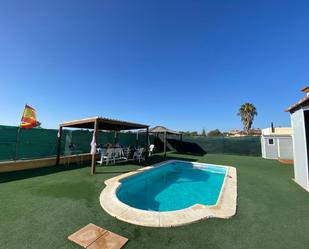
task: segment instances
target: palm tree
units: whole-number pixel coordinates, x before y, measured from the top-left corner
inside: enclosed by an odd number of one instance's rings
[[[242,105],[241,106],[237,115],[239,115],[241,118],[242,123],[244,124],[244,128],[247,132],[248,133],[251,128],[253,121],[255,116],[257,116],[257,112],[255,106],[251,103],[246,103]]]

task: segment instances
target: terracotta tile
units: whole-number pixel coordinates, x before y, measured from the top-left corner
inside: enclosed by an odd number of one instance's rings
[[[89,249],[119,249],[123,247],[128,240],[127,238],[121,236],[111,232],[107,231],[107,232],[103,234],[103,235],[90,245],[86,248]]]
[[[91,244],[101,236],[108,231],[95,225],[91,223],[69,236],[68,239],[72,241],[85,248]]]
[[[279,157],[278,161],[285,164],[292,164],[295,162],[292,160],[284,159],[280,159]]]

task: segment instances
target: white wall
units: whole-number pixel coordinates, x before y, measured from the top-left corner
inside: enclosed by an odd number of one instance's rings
[[[279,155],[278,154],[278,142],[276,138],[274,137],[264,137],[265,154],[265,157],[263,158],[272,159],[278,159]],[[268,140],[270,139],[273,139],[274,144],[269,144]]]
[[[279,145],[278,146],[278,156],[282,159],[288,159],[293,160],[293,144],[292,137],[282,137],[278,138],[278,140]]]
[[[291,114],[291,120],[293,131],[293,141],[294,169],[294,173],[295,181],[304,188],[308,191],[309,191],[309,186],[308,165],[307,148],[305,128],[304,117],[304,113],[303,109],[300,109]]]
[[[261,136],[261,147],[262,157],[265,158],[266,158],[266,147],[265,149],[266,145],[266,141],[267,142],[263,136]]]
[[[261,138],[261,143],[262,157],[268,159],[280,159],[278,158],[284,159],[288,159],[292,160],[293,158],[293,147],[292,136],[281,136],[283,135],[277,136],[269,136],[271,135],[266,136],[262,135]],[[274,144],[269,144],[268,139],[273,139]]]

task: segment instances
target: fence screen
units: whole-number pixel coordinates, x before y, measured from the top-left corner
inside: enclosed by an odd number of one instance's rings
[[[33,128],[35,129],[18,129],[18,127],[8,126],[0,126],[0,160],[17,160],[49,157],[56,155],[57,145],[57,136],[58,130]],[[216,137],[188,136],[183,136],[183,142],[179,141],[179,137],[169,136],[168,140],[170,145],[174,149],[179,152],[190,152],[192,153],[199,152],[223,154],[248,155],[257,156],[261,156],[261,146],[259,137],[238,137],[240,138]],[[69,146],[74,145],[75,149],[78,153],[90,153],[90,143],[92,139],[92,130],[63,130],[61,149],[61,155],[66,155]],[[136,133],[119,132],[118,139],[119,144],[125,147],[132,146],[136,146]],[[107,132],[99,131],[97,137],[97,144],[114,143],[114,132]],[[138,141],[138,146],[144,146],[145,138],[145,133],[140,133]],[[154,137],[150,136],[150,143],[153,143]]]

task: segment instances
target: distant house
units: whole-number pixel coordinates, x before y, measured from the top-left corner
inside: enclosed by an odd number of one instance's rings
[[[252,129],[248,132],[250,133],[248,135],[245,131],[236,129],[231,129],[233,130],[228,131],[227,136],[230,137],[235,137],[252,136],[260,136],[261,134],[261,130],[259,129]]]
[[[239,137],[244,136],[246,135],[244,131],[236,129],[231,129],[233,130],[228,131],[227,136],[232,137]]]
[[[262,130],[260,129],[252,129],[249,131],[249,135],[252,136],[261,136],[262,134]]]
[[[301,186],[309,192],[309,156],[308,152],[309,144],[309,86],[301,90],[306,93],[306,96],[285,110],[291,113],[291,120],[293,132],[292,131],[293,137],[294,164],[294,176],[295,182]]]
[[[262,157],[268,159],[283,159],[292,160],[293,158],[293,147],[292,132],[292,128],[285,127],[283,128],[267,128],[262,130],[261,139],[261,143]]]

